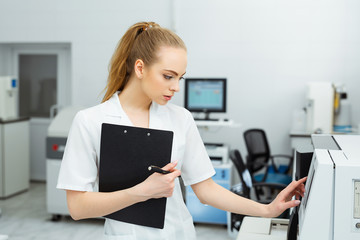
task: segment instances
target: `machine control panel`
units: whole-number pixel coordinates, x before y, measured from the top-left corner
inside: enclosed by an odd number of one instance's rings
[[[355,182],[354,180],[354,218],[359,219],[360,219],[360,180],[356,180]],[[360,227],[360,226],[358,227],[359,229]]]
[[[354,179],[353,182],[354,189],[353,206],[353,213],[352,226],[353,232],[360,232],[360,179]]]
[[[18,81],[15,77],[9,76],[0,76],[0,118],[4,120],[13,119],[15,119],[19,117],[19,112],[18,114],[19,109],[18,102],[19,95],[18,90]]]
[[[47,137],[46,144],[47,142],[46,150],[46,154],[47,158],[61,160],[63,156],[67,139],[66,138],[58,137]]]

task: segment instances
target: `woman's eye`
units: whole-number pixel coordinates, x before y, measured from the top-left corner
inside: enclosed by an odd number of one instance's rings
[[[173,78],[172,76],[168,75],[164,75],[166,74],[163,75],[165,79],[170,80]]]

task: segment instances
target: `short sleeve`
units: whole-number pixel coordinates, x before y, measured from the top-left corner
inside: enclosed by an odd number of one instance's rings
[[[88,123],[84,111],[79,111],[76,115],[71,126],[64,152],[58,179],[57,188],[60,189],[83,191],[94,191],[98,174],[97,161],[97,157],[94,143],[96,131],[91,131],[91,127]]]
[[[189,112],[187,112],[187,118],[188,124],[186,129],[185,144],[185,148],[182,168],[181,169],[181,175],[185,185],[191,185],[205,180],[211,177],[215,174],[215,171],[206,150],[203,142],[200,135],[197,127],[193,118]]]

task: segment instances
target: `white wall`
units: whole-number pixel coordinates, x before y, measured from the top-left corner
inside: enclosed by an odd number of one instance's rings
[[[187,71],[187,76],[205,77],[218,76],[226,76],[229,81],[229,94],[228,115],[244,125],[241,130],[229,129],[220,129],[212,133],[202,133],[206,137],[215,141],[229,141],[233,146],[243,148],[242,130],[254,127],[264,128],[268,135],[273,152],[290,152],[289,133],[291,126],[293,109],[302,108],[305,102],[305,83],[309,81],[319,81],[342,82],[346,84],[353,107],[353,116],[352,120],[355,125],[360,121],[359,97],[360,85],[360,17],[359,12],[360,2],[347,0],[325,1],[304,0],[300,1],[275,0],[269,1],[212,1],[200,0],[196,1],[184,0],[178,10],[182,20],[178,22],[178,32],[187,43],[189,55],[189,65]]]
[[[50,43],[71,43],[72,53],[72,94],[71,98],[75,104],[88,106],[98,103],[103,97],[99,95],[105,86],[109,61],[117,43],[129,26],[138,21],[154,20],[169,28],[171,4],[166,0],[144,1],[127,1],[109,0],[105,1],[93,0],[74,1],[70,0],[58,1],[36,0],[29,1],[19,0],[0,0],[0,43],[35,43],[39,42]]]
[[[85,0],[81,1],[11,0],[0,0],[0,43],[25,42],[70,42],[72,51],[72,86],[71,99],[75,105],[94,105],[101,100],[100,92],[105,86],[108,64],[116,44],[128,27],[135,22],[143,20],[153,20],[166,27],[171,27],[175,18],[175,29],[187,44],[189,61],[186,77],[227,77],[229,94],[228,99],[228,117],[242,123],[242,129],[214,129],[209,132],[201,132],[206,141],[223,141],[243,150],[242,130],[252,127],[260,127],[267,131],[273,152],[290,152],[289,134],[293,110],[303,107],[305,96],[305,83],[309,81],[320,81],[343,82],[347,85],[350,100],[353,104],[353,124],[360,122],[359,97],[360,83],[358,79],[360,75],[360,16],[358,12],[360,2],[356,0],[307,0],[299,1],[277,0],[242,1],[234,0],[201,0],[193,1],[187,0],[127,1],[109,0],[105,1]],[[173,101],[182,106],[183,97],[181,92]]]
[[[11,54],[9,46],[6,44],[0,44],[0,75],[4,76],[5,75],[10,75],[9,69],[10,67],[10,62],[7,60],[11,58]],[[0,37],[1,39],[1,35],[0,33]]]

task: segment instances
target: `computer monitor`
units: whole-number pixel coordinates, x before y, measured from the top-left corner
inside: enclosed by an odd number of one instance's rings
[[[226,113],[226,78],[185,78],[185,108],[192,112],[201,112],[205,113],[205,118],[201,120],[217,120],[215,119],[210,119],[208,115],[212,112]]]

